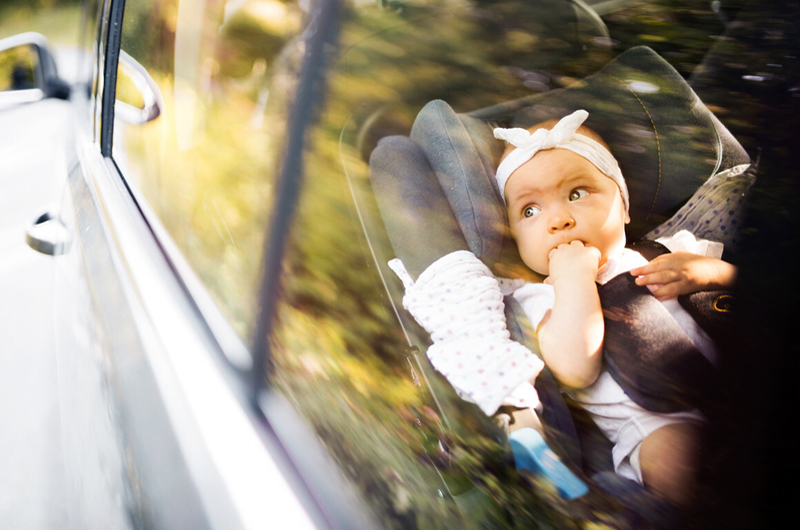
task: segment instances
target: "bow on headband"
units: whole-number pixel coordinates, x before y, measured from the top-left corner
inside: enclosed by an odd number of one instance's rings
[[[497,182],[502,195],[506,184],[512,173],[540,151],[556,148],[568,149],[585,158],[616,183],[620,190],[626,210],[629,210],[629,199],[627,187],[616,160],[604,146],[588,137],[576,132],[590,114],[584,110],[578,110],[560,120],[551,130],[539,129],[532,134],[521,128],[494,128],[494,137],[505,140],[516,147],[503,161],[499,166],[496,173]]]

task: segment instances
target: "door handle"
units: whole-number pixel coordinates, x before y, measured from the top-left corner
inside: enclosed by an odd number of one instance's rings
[[[71,244],[71,235],[60,219],[49,211],[46,211],[36,216],[33,220],[26,228],[26,243],[33,249],[41,253],[54,256],[60,255],[69,251]]]

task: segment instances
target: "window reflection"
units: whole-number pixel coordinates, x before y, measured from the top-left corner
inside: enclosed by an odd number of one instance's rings
[[[404,316],[398,282],[385,265],[393,256],[369,184],[368,157],[379,139],[390,134],[407,134],[420,107],[439,97],[467,111],[565,85],[601,66],[610,56],[601,29],[576,16],[569,2],[444,2],[360,3],[346,4],[340,45],[328,78],[328,90],[318,125],[309,134],[310,146],[304,160],[304,185],[284,267],[283,292],[270,349],[275,374],[268,384],[287,394],[311,425],[344,472],[387,528],[521,527],[578,523],[586,516],[577,510],[566,517],[567,509],[548,485],[522,481],[510,464],[508,446],[499,428],[476,408],[457,397],[446,381],[429,366],[426,356],[427,334]],[[542,21],[549,7],[549,23],[567,25],[574,30],[580,21],[584,31],[559,32]]]
[[[41,87],[38,72],[38,55],[35,48],[31,45],[24,45],[0,51],[0,91],[23,90],[37,88]]]
[[[475,407],[461,400],[426,361],[427,336],[401,311],[399,283],[384,266],[392,254],[368,181],[368,159],[379,139],[394,134],[407,134],[418,111],[432,99],[444,99],[460,113],[567,86],[594,72],[622,50],[641,43],[652,45],[686,75],[693,71],[723,27],[707,9],[690,11],[698,2],[602,2],[624,7],[600,18],[574,1],[435,1],[377,2],[346,2],[339,47],[331,50],[328,92],[316,126],[308,133],[309,145],[304,161],[304,185],[284,265],[283,290],[270,350],[273,373],[268,383],[292,401],[387,528],[449,528],[466,525],[497,527],[614,525],[619,506],[601,496],[590,497],[587,505],[564,504],[547,484],[521,478],[509,464],[508,446],[498,428]],[[245,340],[251,338],[265,231],[273,205],[273,177],[304,50],[305,4],[272,0],[127,0],[122,48],[144,66],[163,94],[164,113],[143,125],[115,124],[115,158],[142,192],[209,291]],[[118,97],[138,107],[138,95],[121,79]],[[659,86],[632,82],[631,89],[645,93]]]
[[[268,0],[233,1],[179,0],[127,0],[121,48],[145,69],[163,97],[163,112],[155,120],[139,125],[128,125],[117,116],[114,141],[115,157],[127,176],[137,184],[179,248],[235,328],[246,341],[251,336],[265,229],[271,208],[276,153],[283,139],[280,133],[286,110],[285,97],[271,97],[271,77],[285,50],[302,29],[305,13],[290,3]],[[117,98],[134,109],[143,109],[142,93],[121,65]]]

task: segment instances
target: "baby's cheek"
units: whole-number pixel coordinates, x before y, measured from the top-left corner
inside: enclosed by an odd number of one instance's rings
[[[526,265],[532,270],[538,274],[544,276],[549,276],[550,273],[549,268],[549,260],[545,257],[539,257],[541,258],[538,262],[530,261],[526,261]]]
[[[518,226],[516,230],[512,230],[512,236],[517,246],[518,251],[523,262],[532,271],[540,275],[545,276],[549,275],[549,258],[541,252],[542,244],[539,237],[530,230],[520,230]]]

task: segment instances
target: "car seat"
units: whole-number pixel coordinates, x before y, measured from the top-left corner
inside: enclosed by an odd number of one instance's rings
[[[419,112],[409,135],[382,138],[370,156],[370,180],[394,252],[414,279],[438,258],[456,250],[470,250],[499,276],[522,266],[513,242],[508,235],[506,213],[493,175],[504,146],[492,136],[492,126],[528,127],[544,120],[562,117],[582,107],[591,114],[586,123],[606,140],[623,170],[631,196],[628,241],[670,233],[680,227],[690,227],[698,236],[736,244],[725,224],[698,222],[705,213],[692,204],[714,187],[727,186],[732,194],[742,194],[752,182],[754,173],[743,171],[751,161],[743,148],[698,98],[677,71],[649,48],[637,47],[623,53],[597,73],[566,88],[540,94],[465,113],[457,113],[444,101],[432,101]],[[543,405],[542,419],[548,445],[570,467],[590,475],[600,473],[597,484],[619,496],[629,496],[631,490],[606,473],[610,468],[610,443],[591,433],[591,421],[571,411],[547,368],[537,378],[536,387]],[[513,297],[506,297],[506,318],[512,338],[539,352],[533,333],[526,331],[526,318]],[[730,210],[729,216],[739,216],[741,212]]]

